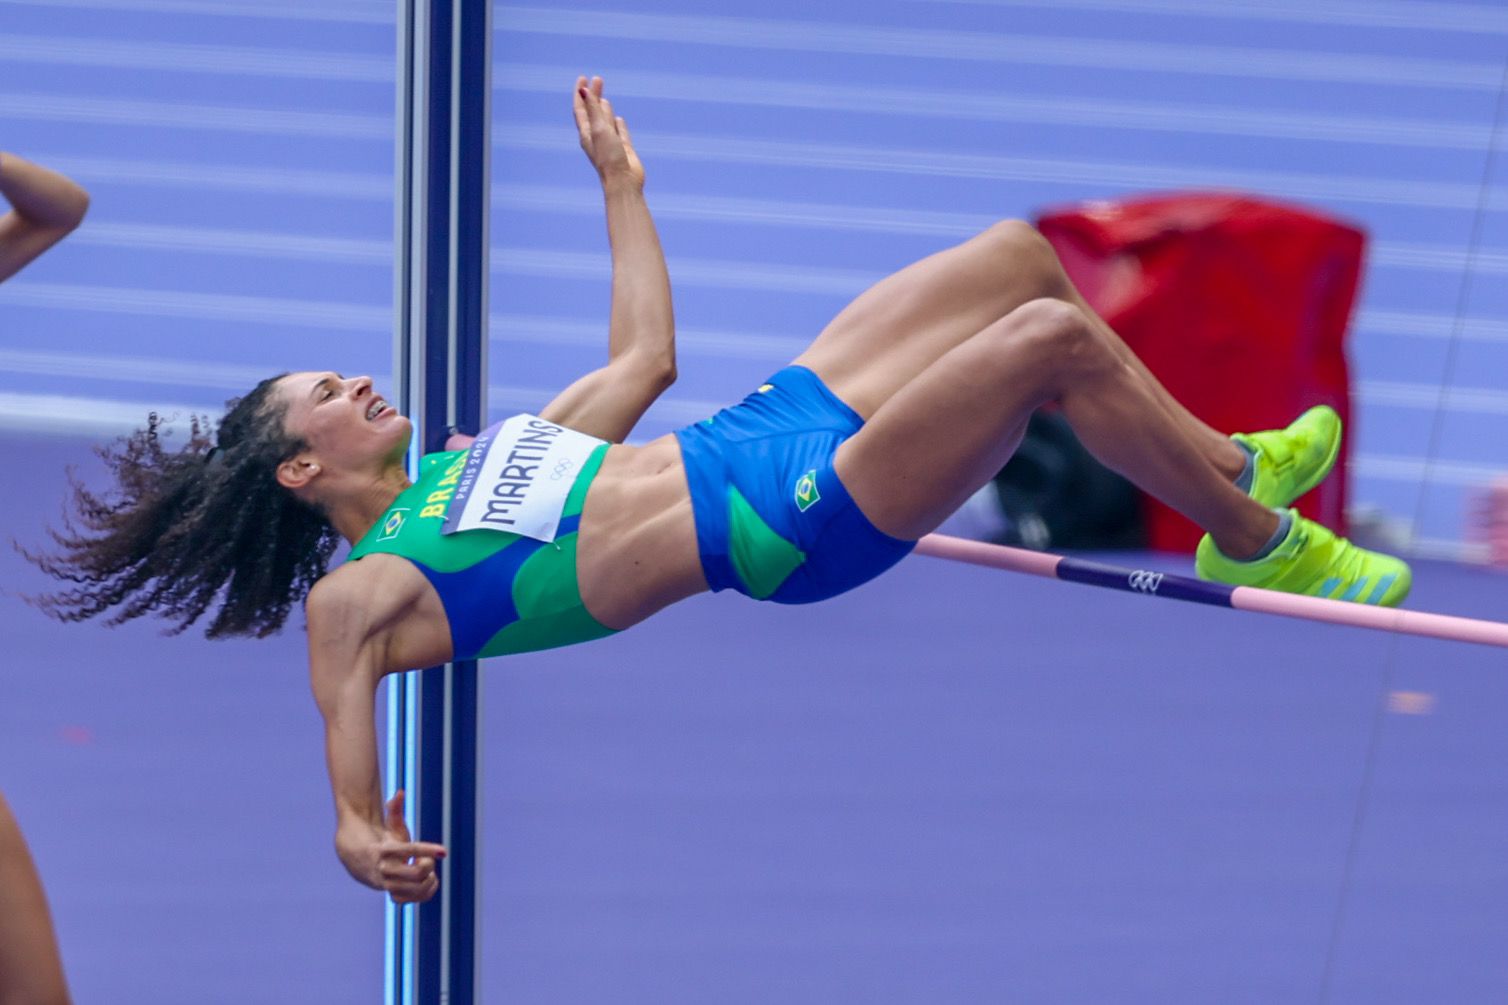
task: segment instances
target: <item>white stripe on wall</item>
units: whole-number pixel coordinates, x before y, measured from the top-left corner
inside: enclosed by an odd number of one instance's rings
[[[1378,381],[1361,381],[1354,388],[1355,399],[1366,408],[1396,407],[1434,411],[1438,410],[1456,414],[1465,413],[1508,415],[1508,391],[1476,387],[1443,386],[1425,384]],[[1508,464],[1508,454],[1504,454],[1506,464]]]
[[[1315,198],[1336,201],[1475,210],[1482,200],[1478,184],[1345,175],[1246,170],[1220,167],[1146,164],[941,152],[929,149],[770,141],[700,134],[646,133],[635,137],[636,146],[657,156],[709,162],[757,164],[944,177],[1133,188],[1226,189],[1267,192],[1290,198]],[[555,128],[503,125],[494,131],[494,145],[501,148],[566,152],[575,138]],[[1508,207],[1503,187],[1492,188],[1485,208],[1494,212]]]
[[[231,364],[214,361],[92,354],[63,353],[32,350],[0,349],[0,373],[53,376],[81,379],[133,382],[209,388],[236,393],[248,391],[262,380],[279,372],[267,367]]]
[[[961,240],[984,230],[999,218],[985,214],[943,213],[782,201],[655,194],[653,209],[659,218],[758,225],[802,227],[934,236]],[[290,233],[128,223],[93,218],[69,240],[73,243],[147,250],[189,250],[208,253],[380,265],[391,262],[391,241],[309,236]],[[1471,255],[1452,247],[1381,241],[1371,246],[1367,259],[1368,267],[1460,272],[1470,264],[1478,274],[1508,275],[1508,250],[1486,249]],[[515,209],[595,217],[601,216],[600,197],[593,189],[515,185],[494,187],[493,209]],[[1380,332],[1436,337],[1449,336],[1453,317],[1372,310],[1363,316],[1363,324]],[[1467,319],[1468,338],[1495,342],[1508,335],[1508,329],[1492,319]]]
[[[852,111],[875,117],[898,116],[951,120],[1015,122],[1049,126],[1067,126],[1339,142],[1485,150],[1491,141],[1491,128],[1484,122],[1266,112],[1250,107],[1134,102],[1103,99],[1070,99],[1038,94],[1026,96],[1003,92],[957,91],[797,82],[789,80],[604,68],[600,72],[611,84],[614,97],[825,111]],[[574,74],[565,66],[507,63],[495,67],[494,88],[531,93],[555,94]]]
[[[1092,0],[908,0],[915,3],[1128,13],[1221,19],[1465,32],[1472,34],[1508,34],[1508,14],[1491,6],[1411,0],[1407,2],[1336,0],[1297,3],[1281,0]]]
[[[1420,484],[1428,474],[1431,483],[1471,487],[1487,485],[1504,474],[1508,464],[1496,465],[1475,464],[1443,460],[1428,460],[1418,457],[1369,454],[1362,454],[1351,458],[1349,473],[1352,477]]]
[[[658,156],[706,162],[759,164],[928,176],[1049,183],[1087,188],[1078,198],[1112,197],[1150,188],[1256,191],[1282,198],[1468,210],[1477,209],[1481,190],[1473,184],[1355,176],[1270,172],[1218,168],[993,156],[914,149],[752,141],[738,138],[669,133],[640,135],[635,143]],[[390,201],[393,192],[391,175],[307,170],[250,169],[237,166],[79,157],[36,153],[31,156],[87,183],[189,186],[212,190],[279,192]],[[559,129],[505,126],[495,130],[495,147],[569,153],[575,136]],[[1508,209],[1508,190],[1501,186],[1491,189],[1485,209],[1495,212]],[[1065,203],[1076,197],[1065,192]]]
[[[1456,337],[1459,323],[1459,338],[1470,341],[1494,343],[1508,341],[1508,322],[1490,318],[1468,317],[1458,319],[1449,315],[1374,309],[1365,309],[1357,314],[1353,327],[1367,333],[1434,339],[1447,339]]]
[[[607,320],[605,316],[599,321],[577,321],[552,317],[505,314],[492,314],[489,320],[491,340],[506,354],[508,343],[567,345],[585,348],[599,353],[605,351],[607,340]],[[685,353],[699,353],[721,358],[758,360],[769,363],[783,363],[796,357],[810,345],[811,339],[736,331],[678,327],[676,333],[677,351]]]
[[[360,82],[392,86],[395,79],[396,54],[392,57],[368,57],[326,51],[161,42],[132,42],[64,36],[0,34],[0,61],[17,64],[82,66],[97,69],[126,69],[242,76]]]
[[[1461,247],[1400,242],[1378,242],[1370,246],[1367,257],[1367,265],[1374,267],[1414,268],[1426,270],[1460,272],[1470,267],[1474,272],[1497,275],[1508,275],[1508,249],[1479,249],[1470,253]]]
[[[1344,52],[1101,40],[1066,37],[933,29],[914,26],[881,27],[814,21],[624,13],[594,9],[503,5],[497,8],[495,22],[498,31],[610,40],[620,43],[643,41],[724,47],[754,51],[772,50],[950,60],[1181,74],[1357,83],[1375,86],[1497,91],[1501,78],[1501,65],[1494,62],[1363,55]]]
[[[391,174],[326,171],[322,170],[247,168],[237,165],[160,161],[145,161],[32,153],[28,157],[71,176],[83,183],[98,185],[134,184],[173,188],[191,187],[208,191],[242,191],[392,202],[395,183]]]
[[[127,434],[144,425],[147,414],[154,411],[166,416],[219,413],[219,403],[189,403],[146,400],[123,400],[0,392],[0,428],[37,434],[109,437]]]
[[[273,0],[251,3],[228,0],[0,0],[0,5],[107,11],[133,11],[161,14],[185,14],[232,17],[252,17],[277,20],[316,21],[390,26],[396,24],[397,6],[390,0],[319,0],[315,2],[290,3]]]
[[[387,115],[361,115],[224,106],[9,92],[0,94],[0,114],[6,118],[78,122],[258,134],[380,140],[390,145],[395,135],[394,117]]]
[[[393,267],[393,241],[310,236],[302,234],[211,228],[192,228],[91,220],[70,237],[70,244],[126,248],[134,250],[181,251],[279,259],[380,266],[386,271]]]
[[[144,426],[148,414],[155,411],[175,424],[185,424],[191,415],[207,415],[216,421],[223,412],[223,401],[208,400],[189,402],[154,399],[110,399],[76,396],[0,392],[0,428],[33,433],[103,437],[125,435]],[[685,425],[709,416],[728,403],[666,397],[650,408],[643,424],[662,427]],[[489,407],[494,414],[537,409],[549,401],[560,389],[494,384],[488,388]]]
[[[214,293],[155,290],[80,284],[12,281],[0,293],[0,301],[25,306],[208,320],[276,324],[336,330],[390,332],[393,319],[392,308],[309,300]]]

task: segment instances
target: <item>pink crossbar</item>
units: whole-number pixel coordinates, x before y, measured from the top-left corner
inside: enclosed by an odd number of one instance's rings
[[[1326,623],[1508,648],[1508,624],[1426,612],[1378,607],[1242,586],[1231,589],[1229,607]],[[915,553],[1043,577],[1059,578],[1060,566],[1067,560],[1060,556],[932,533],[919,541]],[[1138,571],[1124,570],[1128,578]]]

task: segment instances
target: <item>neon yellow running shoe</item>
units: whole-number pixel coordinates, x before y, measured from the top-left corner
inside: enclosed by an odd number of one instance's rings
[[[1196,554],[1196,571],[1202,579],[1375,605],[1396,606],[1406,598],[1411,586],[1410,566],[1397,558],[1358,547],[1319,524],[1291,511],[1292,525],[1287,536],[1269,555],[1254,561],[1235,561],[1222,554],[1207,534],[1199,543]]]
[[[1338,455],[1341,443],[1342,425],[1339,415],[1329,405],[1319,405],[1307,410],[1285,429],[1233,435],[1232,439],[1251,450],[1256,458],[1250,496],[1268,507],[1286,507],[1313,488],[1328,475]]]

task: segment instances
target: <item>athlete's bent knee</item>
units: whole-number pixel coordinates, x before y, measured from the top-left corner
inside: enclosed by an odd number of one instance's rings
[[[994,224],[983,233],[985,237],[1005,263],[1016,269],[1035,268],[1056,272],[1061,269],[1056,253],[1050,242],[1030,223],[1020,219],[1005,219]]]
[[[1092,326],[1086,313],[1076,305],[1064,300],[1048,297],[1043,297],[1028,301],[1011,312],[1006,318],[1025,331],[1029,330],[1033,335],[1056,342],[1074,343],[1092,334]]]
[[[1087,314],[1075,304],[1053,298],[1039,298],[1023,304],[1007,316],[1017,337],[1028,341],[1039,347],[1043,363],[1058,372],[1076,372],[1097,366],[1104,357],[1102,340]]]

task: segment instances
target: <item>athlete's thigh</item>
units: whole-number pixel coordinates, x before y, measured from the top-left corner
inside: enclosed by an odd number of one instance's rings
[[[1061,344],[1054,337],[1068,326],[1083,324],[1081,312],[1063,302],[1039,301],[1011,313],[942,357],[889,399],[861,429],[841,445],[834,459],[836,473],[858,506],[878,529],[897,538],[915,539],[934,529],[976,490],[996,474],[1017,447],[1031,413],[1055,395],[1054,356]]]
[[[947,353],[1020,304],[1037,297],[1062,295],[1065,280],[1045,240],[1027,223],[1006,220],[963,243],[923,259],[880,281],[845,308],[795,362],[816,372],[834,393],[867,420],[906,383]]]

